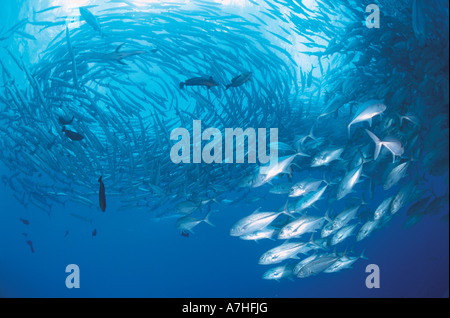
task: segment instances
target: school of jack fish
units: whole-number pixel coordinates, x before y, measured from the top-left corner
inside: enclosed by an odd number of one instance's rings
[[[448,204],[448,143],[449,70],[448,5],[445,1],[379,1],[382,18],[380,29],[365,26],[366,8],[358,1],[315,0],[316,6],[308,6],[299,1],[245,0],[249,10],[236,10],[219,2],[205,1],[144,3],[139,1],[111,0],[102,5],[73,8],[68,15],[58,6],[43,8],[6,30],[1,30],[0,159],[10,172],[1,176],[3,184],[12,189],[17,200],[24,206],[32,205],[51,215],[53,208],[71,201],[108,212],[107,198],[117,197],[122,204],[117,210],[146,210],[155,218],[176,218],[175,227],[186,237],[202,222],[210,224],[211,206],[231,206],[245,200],[262,206],[255,211],[243,211],[229,234],[244,240],[272,239],[274,246],[260,257],[259,264],[269,267],[263,279],[301,278],[348,269],[365,254],[360,242],[387,225],[393,217],[405,217],[404,228],[411,227],[427,215],[440,214]],[[275,145],[280,156],[277,164],[263,174],[255,164],[175,164],[169,160],[170,132],[177,127],[192,129],[193,120],[201,120],[204,127],[215,127],[222,131],[229,127],[278,127],[279,142]],[[12,41],[36,42],[42,32],[54,35],[32,64],[22,57]],[[261,191],[284,202],[278,210],[265,209]],[[445,178],[447,189],[432,189],[428,178]],[[82,220],[86,216],[70,214]]]

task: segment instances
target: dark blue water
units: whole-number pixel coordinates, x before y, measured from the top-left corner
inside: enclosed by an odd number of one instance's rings
[[[273,246],[272,242],[245,242],[229,236],[229,230],[235,221],[257,206],[240,205],[230,209],[223,208],[210,218],[217,226],[213,228],[203,224],[199,225],[195,234],[187,239],[177,235],[172,222],[161,221],[157,223],[149,219],[145,213],[116,212],[112,208],[107,215],[96,215],[92,226],[55,216],[50,218],[40,210],[20,206],[12,198],[12,191],[3,188],[1,208],[1,289],[3,297],[343,297],[448,297],[448,242],[449,238],[448,223],[442,223],[437,216],[426,217],[416,226],[406,230],[401,229],[406,217],[395,218],[391,224],[367,239],[364,243],[368,260],[357,261],[352,269],[332,274],[325,274],[302,280],[267,281],[260,278],[267,268],[256,265],[260,255]],[[368,289],[365,285],[365,268],[370,262],[379,265],[381,274],[381,289]],[[65,285],[65,266],[74,263],[80,266],[80,289],[67,289]],[[29,238],[33,240],[36,253],[31,253],[25,242]],[[27,226],[18,221],[20,216],[29,219],[31,224]],[[98,232],[96,237],[90,236],[94,226]],[[70,228],[70,235],[63,239],[65,231]],[[78,211],[81,207],[72,206],[71,211]],[[21,233],[29,234],[26,239]]]
[[[276,245],[273,241],[263,240],[259,242],[245,241],[229,235],[232,225],[262,205],[266,209],[277,209],[285,203],[285,197],[268,193],[269,185],[253,190],[251,194],[264,196],[259,202],[248,203],[244,200],[233,205],[211,203],[213,227],[201,222],[188,238],[181,236],[174,225],[176,218],[155,220],[150,212],[142,209],[119,211],[120,203],[116,197],[108,198],[107,212],[102,214],[96,206],[91,208],[69,201],[63,206],[54,205],[50,215],[30,204],[25,207],[16,200],[14,190],[0,183],[0,296],[7,297],[271,297],[448,297],[449,275],[449,224],[441,218],[448,212],[448,201],[439,213],[426,215],[411,228],[404,228],[408,206],[404,207],[387,225],[364,240],[347,247],[359,252],[364,249],[367,260],[358,260],[352,268],[338,273],[323,274],[303,279],[272,281],[262,279],[263,273],[271,267],[258,265],[259,256]],[[0,29],[10,27],[24,16],[28,2],[41,9],[47,7],[38,1],[29,1],[25,4],[19,4],[15,1],[5,1],[1,14]],[[433,188],[437,195],[444,195],[448,186],[448,171],[442,176],[427,176],[426,188]],[[67,264],[77,264],[80,269],[80,289],[68,289],[65,284],[67,275],[65,271]],[[367,275],[365,271],[367,264],[377,264],[380,269],[380,289],[368,289],[365,284]],[[29,52],[40,44],[34,42],[25,47],[17,41],[15,51],[24,53],[31,62],[39,58]],[[373,211],[384,196],[378,191],[370,207]],[[88,215],[92,222],[70,217],[71,213]],[[0,175],[10,175],[8,168],[0,162]],[[321,210],[327,210],[325,199],[317,206]],[[356,196],[364,195],[364,187],[359,187]],[[230,194],[231,197],[241,195],[244,190]],[[26,241],[32,241],[33,253]],[[0,57],[8,56],[3,48]],[[29,220],[28,226],[19,219]],[[91,1],[79,5],[95,4]],[[53,2],[59,6],[63,1]],[[8,42],[10,47],[16,43]]]

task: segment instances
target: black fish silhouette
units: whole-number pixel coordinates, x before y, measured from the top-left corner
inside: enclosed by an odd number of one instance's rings
[[[80,134],[66,129],[65,126],[63,126],[62,131],[65,133],[67,137],[74,141],[79,141],[83,139],[85,137]]]
[[[242,85],[251,79],[252,73],[253,72],[246,72],[248,73],[243,73],[237,76],[232,79],[230,84],[226,85],[226,90],[231,87],[237,87]]]
[[[102,181],[102,176],[101,176],[98,181],[100,183],[99,196],[99,201],[100,207],[103,213],[104,211],[105,213],[106,206],[106,202],[105,187],[103,182]]]
[[[186,86],[206,86],[209,90],[211,87],[218,86],[218,83],[214,81],[212,77],[207,78],[203,77],[195,77],[197,78],[192,78],[187,80],[184,82],[180,82],[179,87],[180,85],[180,89],[183,89],[185,85]]]
[[[142,50],[124,51],[120,51],[120,49],[123,45],[124,44],[120,44],[116,49],[114,52],[108,54],[102,55],[102,59],[115,61],[121,63],[119,64],[127,65],[121,60],[123,59],[131,56],[136,55],[147,53],[147,51]],[[152,52],[154,51],[153,49]]]
[[[73,117],[69,120],[66,119],[60,116],[58,118],[58,122],[62,125],[69,125],[73,122],[74,118],[74,116],[71,116]]]

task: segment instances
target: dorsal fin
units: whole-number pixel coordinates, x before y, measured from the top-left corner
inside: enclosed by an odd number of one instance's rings
[[[120,44],[116,49],[115,52],[119,52],[120,48],[125,44],[124,43]]]
[[[261,209],[263,207],[260,207],[256,209],[252,214],[254,214],[258,213]]]
[[[235,76],[234,78],[232,78],[231,82],[233,82],[237,80],[241,75],[239,75]]]

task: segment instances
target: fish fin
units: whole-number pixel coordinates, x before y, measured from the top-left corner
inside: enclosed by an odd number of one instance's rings
[[[65,132],[66,130],[65,126],[62,127],[62,132]]]
[[[332,181],[328,181],[324,178],[321,180],[328,186],[334,186],[338,184],[338,183]]]
[[[284,204],[283,211],[280,213],[285,214],[295,219],[295,216],[291,214],[292,213],[288,211],[288,202],[290,201],[286,201],[285,206]]]
[[[294,279],[290,276],[286,277],[291,281],[295,282],[294,281]]]
[[[123,65],[128,65],[126,63],[121,60],[117,60],[117,62]]]
[[[376,160],[377,159],[379,155],[381,150],[382,142],[377,136],[368,130],[366,128],[366,132],[371,138],[375,143],[375,145],[374,160]]]
[[[125,44],[124,43],[120,44],[116,49],[115,52],[119,52],[120,48]]]
[[[226,85],[226,90],[230,89],[228,88],[231,87],[231,84],[227,84],[229,85]]]
[[[207,89],[210,90],[211,88],[211,86],[207,86]]]
[[[312,156],[305,153],[300,150],[298,151],[297,151],[296,155],[306,157],[310,157]],[[299,167],[298,164],[297,167]]]
[[[98,180],[99,183],[102,183],[102,176],[100,176],[100,178]]]
[[[182,89],[183,89],[185,85],[185,82],[180,82],[179,86],[181,90]]]
[[[215,225],[209,221],[209,216],[211,212],[209,212],[205,217],[203,220],[203,221],[213,227],[215,227]]]
[[[404,116],[399,115],[401,114],[396,114],[400,121],[400,128],[402,126],[403,122]]]
[[[372,127],[372,118],[369,118],[367,121],[369,122],[369,126]]]
[[[313,131],[314,127],[314,123],[311,127],[310,131],[308,136],[315,141],[317,141],[317,139],[314,135]]]
[[[235,82],[240,76],[242,76],[242,74],[240,75],[238,75],[233,78],[232,78],[231,82]]]
[[[309,243],[310,244],[316,247],[320,248],[320,244],[319,246],[314,240],[314,232],[313,232],[310,238]]]
[[[328,209],[325,214],[324,219],[327,221],[331,223],[332,221],[329,217],[329,213],[330,209]]]
[[[253,214],[258,213],[260,211],[262,207],[258,207],[254,212],[251,213]]]
[[[221,202],[216,199],[218,198],[215,197],[211,199],[213,202],[220,204]]]
[[[358,257],[365,260],[369,260],[368,259],[364,254],[365,250],[364,248],[363,251],[362,251],[360,256]]]
[[[365,174],[361,173],[360,180],[357,181],[357,183],[360,183],[364,181],[363,179],[362,181],[362,178],[366,178],[371,180],[371,177]]]

